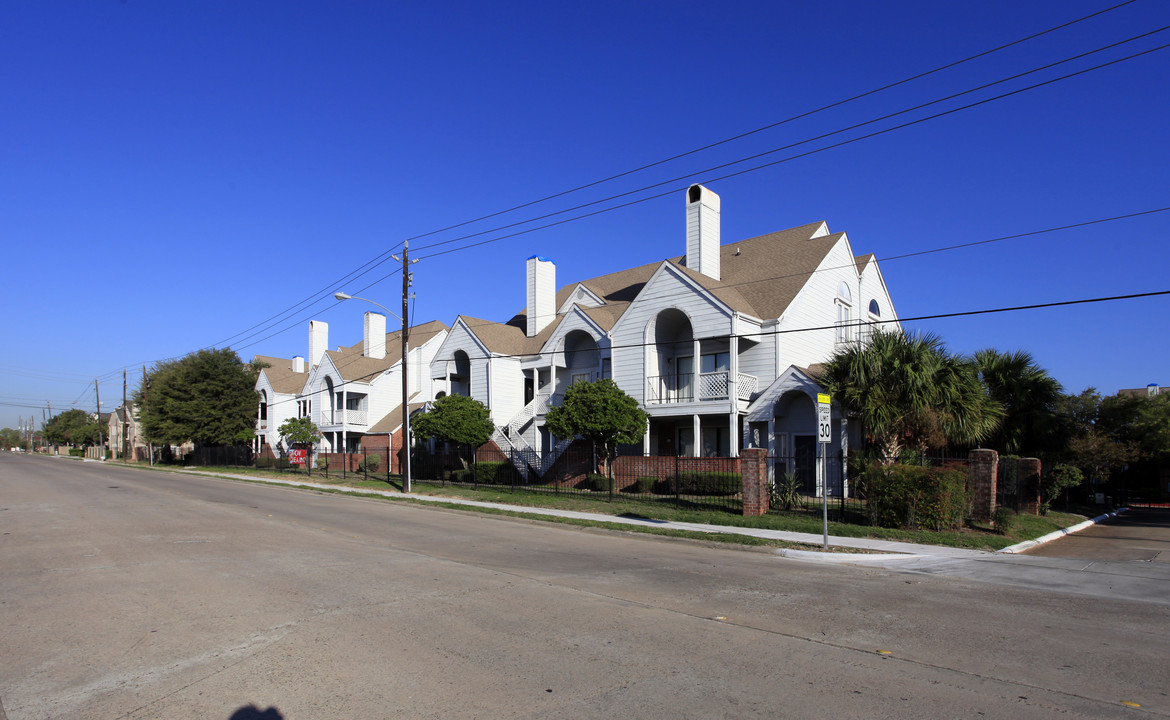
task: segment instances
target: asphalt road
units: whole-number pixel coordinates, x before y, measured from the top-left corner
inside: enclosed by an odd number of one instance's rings
[[[1065,587],[844,564],[829,565],[740,550],[212,479],[0,453],[0,697],[8,718],[455,718],[751,718],[1170,717],[1166,683],[1170,604],[1136,593],[1118,600]]]
[[[1170,509],[1160,508],[1134,508],[1085,530],[1031,550],[1026,553],[1033,556],[1078,559],[1089,561],[1156,563],[1162,565],[1170,565]]]

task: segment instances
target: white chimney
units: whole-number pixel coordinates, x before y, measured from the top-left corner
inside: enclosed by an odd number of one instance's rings
[[[701,185],[691,185],[687,192],[686,219],[687,240],[686,267],[715,279],[720,280],[720,200],[719,196]]]
[[[554,320],[556,312],[555,264],[549,259],[536,255],[527,259],[527,329],[526,333],[528,337],[534,337]]]
[[[367,311],[364,315],[363,333],[363,355],[370,358],[381,359],[386,356],[386,319],[384,315]]]
[[[305,373],[305,359],[300,356],[294,356],[292,359],[292,371],[295,373]]]
[[[328,347],[328,324],[322,321],[314,320],[310,320],[309,345],[309,359],[313,366],[319,365]]]

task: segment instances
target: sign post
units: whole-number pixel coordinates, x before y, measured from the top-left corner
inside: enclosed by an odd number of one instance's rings
[[[824,393],[818,393],[817,401],[818,431],[818,446],[821,456],[821,484],[823,507],[823,549],[828,550],[827,508],[828,504],[829,481],[828,472],[828,452],[831,441],[831,396]]]

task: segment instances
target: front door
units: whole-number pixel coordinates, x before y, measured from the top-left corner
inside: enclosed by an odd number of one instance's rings
[[[795,473],[796,477],[800,484],[802,493],[809,495],[816,495],[816,472],[817,450],[816,436],[810,435],[797,435],[793,437]]]

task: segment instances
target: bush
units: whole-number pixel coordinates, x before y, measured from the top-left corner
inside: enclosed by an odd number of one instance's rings
[[[957,467],[943,468],[896,464],[887,466],[874,465],[865,470],[862,477],[870,523],[877,526],[903,528],[921,528],[939,531],[962,528],[969,504],[966,470]]]
[[[70,457],[84,457],[85,453],[84,449],[80,448],[71,448],[67,450]]]
[[[642,476],[637,478],[635,482],[625,488],[625,492],[633,493],[646,494],[653,493],[658,482],[658,478],[653,476]]]
[[[512,485],[511,464],[505,461],[482,461],[473,464],[472,469],[478,482],[482,484],[501,485]]]
[[[579,485],[583,489],[588,489],[597,492],[609,492],[612,486],[612,481],[608,476],[601,474],[593,473],[589,473]]]
[[[772,496],[770,506],[775,507],[781,507],[785,510],[792,510],[800,501],[800,482],[794,472],[786,472],[784,476],[776,481],[772,489]]]
[[[1016,513],[1009,508],[1000,506],[996,508],[993,520],[993,526],[996,532],[1001,535],[1006,535],[1010,534],[1016,525],[1017,517]]]
[[[714,496],[738,495],[742,489],[742,477],[739,473],[727,472],[683,472],[679,478],[679,494]]]
[[[359,471],[368,474],[377,472],[381,462],[380,456],[375,455],[368,455],[359,463],[358,467]]]

